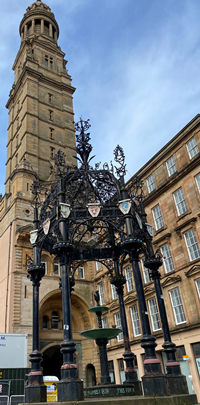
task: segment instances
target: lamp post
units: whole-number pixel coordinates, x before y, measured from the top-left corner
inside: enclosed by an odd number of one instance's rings
[[[40,366],[42,359],[42,355],[39,349],[39,290],[40,282],[45,273],[45,269],[43,265],[42,266],[40,260],[41,258],[40,249],[37,242],[39,222],[38,217],[39,195],[40,187],[39,183],[36,179],[32,186],[32,192],[34,196],[33,202],[34,206],[34,229],[31,233],[31,242],[33,245],[33,263],[30,264],[27,270],[29,275],[28,274],[28,278],[32,281],[33,291],[33,307],[32,344],[32,351],[30,355],[29,359],[31,363],[31,370],[28,376],[28,385],[25,389],[25,402],[29,403],[32,402],[46,402],[47,398],[46,393],[46,387],[43,383],[43,375]]]
[[[166,379],[161,370],[161,365],[159,360],[156,355],[155,348],[157,346],[155,337],[151,333],[150,325],[148,315],[143,286],[139,264],[139,255],[138,253],[142,247],[143,229],[142,225],[140,222],[139,217],[135,216],[138,223],[133,223],[133,217],[130,208],[125,216],[126,231],[127,237],[122,242],[123,249],[128,253],[133,272],[136,290],[137,292],[139,309],[140,313],[143,336],[141,339],[141,346],[144,348],[145,352],[144,368],[145,374],[142,378],[144,393],[145,396],[154,395],[164,396],[169,394]],[[123,176],[120,177],[120,186],[122,201],[128,201],[128,194],[125,185]]]
[[[169,391],[171,395],[176,394],[188,394],[188,390],[186,378],[181,372],[180,367],[180,363],[176,359],[175,352],[176,354],[176,345],[172,342],[166,311],[160,280],[161,276],[158,269],[162,266],[162,261],[159,256],[155,256],[152,241],[152,237],[148,231],[147,227],[147,223],[143,200],[141,195],[140,202],[140,208],[142,216],[144,220],[145,239],[147,251],[148,254],[144,264],[146,268],[150,270],[152,278],[154,282],[155,289],[158,305],[162,327],[164,339],[163,350],[167,357],[167,361],[166,366]]]
[[[64,402],[67,399],[72,401],[84,399],[83,390],[83,382],[78,377],[77,365],[75,363],[74,354],[76,350],[76,345],[72,338],[71,302],[70,296],[71,294],[70,281],[69,277],[71,269],[71,254],[74,246],[69,242],[69,238],[65,215],[66,210],[65,197],[65,190],[63,178],[60,178],[59,185],[59,193],[58,191],[59,204],[58,217],[60,233],[62,237],[54,246],[54,249],[60,257],[60,261],[62,280],[62,299],[63,321],[63,333],[64,339],[61,345],[61,351],[63,355],[63,364],[61,367],[61,380],[57,383],[58,397],[58,401]]]

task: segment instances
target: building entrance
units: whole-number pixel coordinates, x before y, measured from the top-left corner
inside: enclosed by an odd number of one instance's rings
[[[43,353],[43,360],[41,364],[41,365],[43,368],[43,375],[45,376],[50,375],[58,377],[60,381],[60,370],[63,363],[63,357],[60,351],[60,345],[56,345],[46,349]]]

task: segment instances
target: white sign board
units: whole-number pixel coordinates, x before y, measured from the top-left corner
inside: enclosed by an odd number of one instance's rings
[[[4,334],[0,333],[0,368],[23,368],[27,367],[27,334]]]

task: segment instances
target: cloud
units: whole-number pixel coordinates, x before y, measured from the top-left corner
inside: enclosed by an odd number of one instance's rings
[[[72,83],[77,89],[74,96],[75,120],[81,116],[91,119],[91,135],[96,161],[111,161],[113,150],[118,143],[124,148],[129,173],[132,175],[199,112],[200,83],[199,79],[200,63],[200,42],[199,19],[200,4],[198,0],[183,0],[161,2],[157,0],[148,1],[118,0],[50,0],[45,2],[51,7],[60,26],[59,44],[66,55],[68,62],[67,67],[73,79]],[[30,2],[26,0],[17,1],[9,0],[2,7],[2,23],[0,27],[0,34],[3,39],[0,47],[1,54],[0,69],[1,92],[0,97],[0,112],[1,132],[0,145],[3,152],[1,162],[6,161],[6,142],[7,114],[4,106],[13,81],[13,73],[11,68],[20,45],[18,29],[20,21]],[[0,192],[5,176],[3,164],[0,176]]]

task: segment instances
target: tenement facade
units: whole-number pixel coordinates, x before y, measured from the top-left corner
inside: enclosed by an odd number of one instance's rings
[[[186,375],[190,394],[196,392],[200,401],[199,379],[200,375],[200,207],[200,115],[198,115],[190,122],[167,144],[149,161],[137,173],[144,183],[145,205],[148,223],[154,227],[154,236],[153,241],[154,249],[162,254],[163,265],[160,269],[162,290],[167,312],[168,319],[173,342],[177,345],[177,358],[180,362],[182,373]],[[141,324],[137,298],[133,276],[128,262],[123,269],[127,280],[124,290],[124,296],[132,350],[136,356],[136,365],[140,378],[144,373],[143,363],[144,351],[140,346],[141,330]],[[157,355],[161,361],[164,373],[166,358],[162,350],[163,337],[160,318],[153,281],[150,277],[149,272],[143,265],[143,257],[141,257],[141,270],[152,333],[157,339]],[[106,271],[100,268],[97,272],[95,279],[98,284],[102,302],[109,306],[109,311],[104,317],[104,324],[121,326],[117,294],[114,287],[108,282],[109,277]],[[108,347],[108,352],[111,375],[117,383],[124,380],[124,364],[122,359],[123,347],[123,336],[119,335],[117,339],[111,341]],[[131,189],[131,178],[127,185]]]

